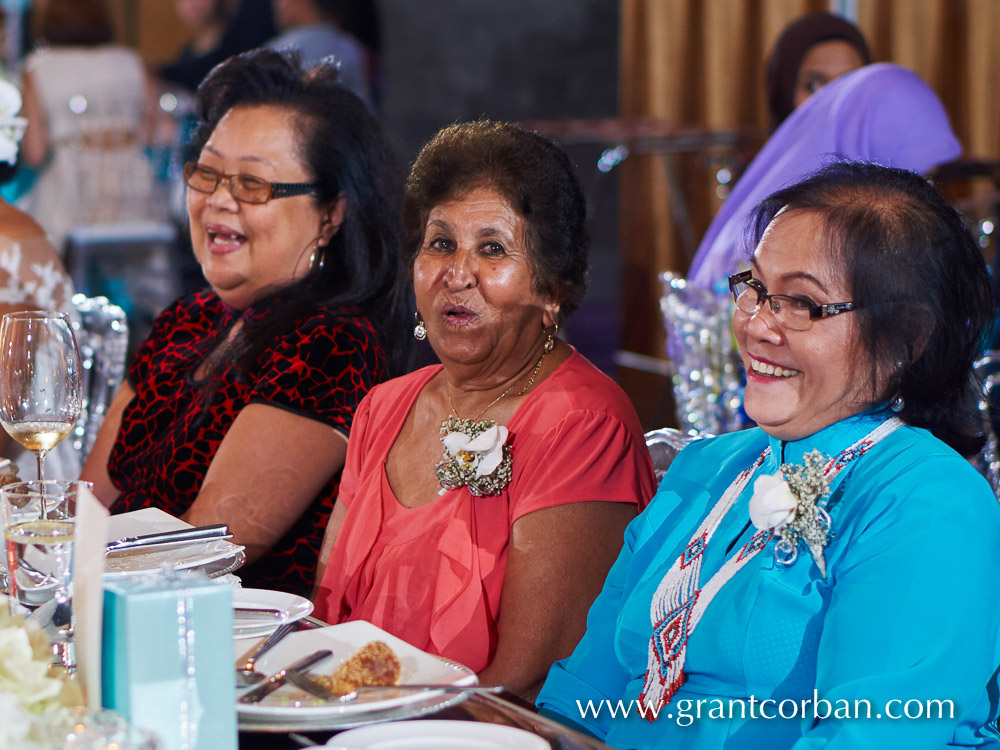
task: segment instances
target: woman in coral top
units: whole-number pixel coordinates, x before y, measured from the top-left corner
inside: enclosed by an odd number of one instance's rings
[[[481,680],[528,694],[536,689],[552,661],[570,652],[584,631],[586,613],[622,543],[622,531],[653,492],[653,475],[638,419],[623,392],[575,350],[555,337],[561,324],[583,297],[587,268],[584,198],[567,156],[551,142],[510,124],[484,121],[445,128],[421,151],[407,184],[404,220],[417,305],[415,337],[427,339],[442,362],[373,388],[356,415],[339,497],[321,553],[317,614],[330,622],[365,619],[422,649],[460,661],[480,673]]]

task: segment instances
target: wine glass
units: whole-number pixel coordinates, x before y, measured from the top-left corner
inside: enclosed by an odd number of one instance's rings
[[[71,431],[80,415],[82,402],[81,358],[68,316],[64,313],[52,311],[30,311],[5,314],[0,325],[0,423],[10,436],[37,457],[38,480],[44,480],[44,456]]]

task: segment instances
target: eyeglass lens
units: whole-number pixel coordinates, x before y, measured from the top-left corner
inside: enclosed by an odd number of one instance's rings
[[[812,324],[812,320],[808,306],[800,300],[780,295],[773,296],[768,294],[765,288],[742,282],[734,286],[734,294],[738,309],[747,314],[752,315],[756,313],[765,302],[769,304],[773,315],[781,326],[794,330],[808,330]]]
[[[221,181],[228,180],[228,187],[232,195],[239,200],[250,203],[266,203],[272,196],[272,187],[270,183],[260,178],[247,175],[226,175],[214,169],[195,163],[189,163],[185,168],[185,183],[194,190],[210,194],[214,193]]]

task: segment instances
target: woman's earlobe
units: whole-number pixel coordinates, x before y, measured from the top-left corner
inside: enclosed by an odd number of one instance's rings
[[[347,211],[347,201],[342,191],[332,203],[331,203],[321,228],[321,234],[328,242],[336,234],[345,219]]]
[[[543,305],[543,328],[548,329],[559,325],[559,314],[561,306],[558,302],[548,302]]]

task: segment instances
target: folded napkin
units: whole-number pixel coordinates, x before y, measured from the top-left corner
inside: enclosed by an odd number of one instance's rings
[[[89,707],[96,710],[101,708],[102,701],[101,680],[102,657],[101,652],[103,597],[103,578],[105,558],[105,543],[109,512],[86,487],[80,487],[77,493],[73,585],[73,601],[75,621],[75,648],[78,678],[85,691]]]

